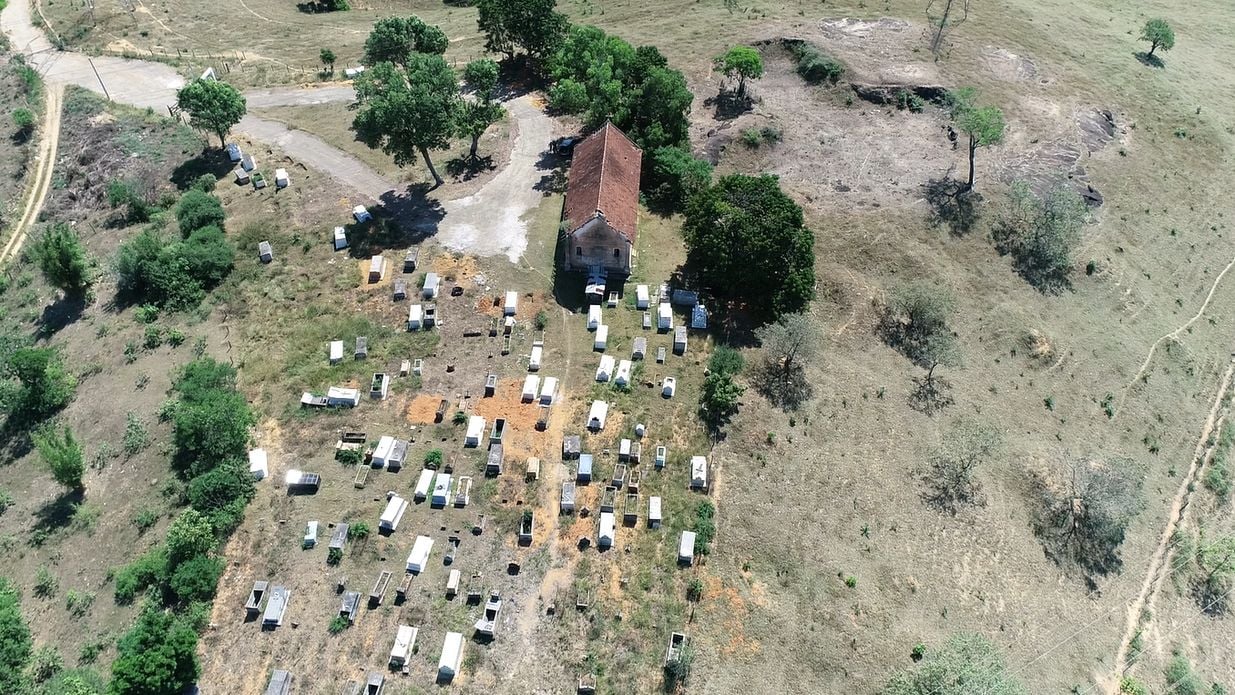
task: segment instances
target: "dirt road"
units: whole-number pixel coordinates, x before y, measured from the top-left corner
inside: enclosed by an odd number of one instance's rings
[[[44,117],[40,129],[40,137],[34,173],[21,216],[12,230],[11,235],[0,252],[0,266],[19,254],[28,236],[30,228],[37,219],[50,187],[54,165],[57,154],[62,108],[63,85],[48,85],[44,107]]]

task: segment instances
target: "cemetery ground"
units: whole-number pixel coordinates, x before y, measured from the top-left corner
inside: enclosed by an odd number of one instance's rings
[[[477,612],[443,600],[445,536],[462,537],[456,566],[466,576],[476,569],[510,601],[493,645],[468,644],[460,690],[564,688],[589,669],[609,692],[645,692],[658,686],[666,632],[685,626],[698,650],[691,690],[729,693],[756,683],[784,692],[874,691],[922,645],[936,646],[957,630],[986,634],[1032,692],[1092,692],[1109,679],[1115,654],[1176,496],[1189,490],[1186,473],[1214,402],[1224,427],[1228,399],[1217,390],[1231,351],[1230,213],[1231,79],[1218,61],[1232,52],[1221,3],[1163,4],[1191,36],[1158,72],[1135,63],[1132,30],[1143,21],[1136,7],[1007,2],[962,24],[946,59],[933,64],[923,41],[919,3],[828,4],[828,17],[903,17],[912,23],[821,23],[816,4],[757,5],[731,17],[720,5],[632,2],[563,5],[574,21],[594,23],[635,43],[656,43],[692,83],[696,149],[716,153],[720,172],[773,170],[804,207],[816,239],[821,356],[807,373],[814,397],[796,412],[781,412],[749,389],[726,438],[709,454],[721,474],[710,498],[718,505],[716,546],[704,565],[688,571],[671,568],[675,527],[699,496],[685,492],[680,465],[649,481],[666,496],[666,529],[620,528],[616,548],[602,555],[574,546],[595,521],[555,515],[559,434],[578,430],[594,391],[595,356],[574,299],[555,303],[552,255],[561,199],[551,194],[530,215],[531,244],[523,262],[453,258],[426,244],[421,267],[453,275],[466,294],[440,301],[445,325],[431,335],[404,332],[405,306],[361,278],[363,258],[329,250],[328,231],[345,219],[354,201],[321,173],[293,169],[294,186],[273,196],[220,183],[239,266],[208,312],[166,319],[190,336],[184,347],[150,349],[126,364],[123,346],[141,339],[143,327],[98,303],[53,337],[74,364],[99,365],[65,416],[88,442],[119,441],[130,408],[149,424],[151,446],[90,475],[85,509],[104,508],[90,536],[87,512],[41,547],[29,547],[32,516],[58,493],[27,457],[0,469],[6,488],[29,487],[32,496],[0,518],[14,578],[29,588],[44,565],[98,596],[86,619],[71,618],[59,599],[22,601],[38,640],[61,642],[69,662],[79,645],[122,630],[132,613],[111,604],[105,569],[138,555],[146,542],[131,521],[144,508],[164,509],[165,431],[155,415],[173,369],[200,335],[209,353],[238,365],[244,390],[264,416],[258,431],[274,465],[227,550],[229,563],[203,645],[204,681],[259,693],[271,668],[285,666],[322,687],[381,668],[398,622],[422,623],[409,691],[427,686],[445,628],[467,628]],[[1077,261],[1094,266],[1058,297],[1036,293],[990,246],[983,226],[966,235],[932,227],[918,184],[962,167],[936,110],[913,113],[852,99],[848,85],[823,90],[796,83],[773,45],[753,113],[721,120],[702,102],[716,90],[706,61],[734,42],[774,40],[803,35],[849,63],[856,80],[878,81],[882,71],[921,84],[974,84],[1009,116],[1008,141],[979,155],[980,189],[994,210],[1008,181],[1078,164],[1107,200],[1086,230]],[[1123,568],[1090,586],[1045,557],[1033,532],[1029,472],[1061,464],[1067,456],[1126,457],[1145,469],[1145,504],[1122,547]],[[312,64],[319,46],[303,37],[314,26],[356,54],[379,7],[327,18],[250,0],[244,7],[147,3],[136,15],[120,14],[82,40],[170,50],[176,31],[204,53],[243,44],[269,66],[241,70],[241,81],[273,81],[282,68],[265,56]],[[375,534],[387,489],[407,495],[425,451],[440,447],[457,470],[476,469],[479,455],[461,449],[461,429],[410,421],[419,394],[456,402],[466,389],[476,413],[513,413],[509,469],[495,485],[474,474],[473,502],[464,510],[411,508],[391,540]],[[887,289],[906,279],[926,279],[952,289],[964,364],[944,371],[956,404],[931,417],[906,405],[920,370],[881,343],[873,330]],[[522,374],[518,347],[504,357],[491,338],[462,339],[462,324],[486,328],[493,298],[510,289],[548,313],[544,375],[560,375],[565,398],[546,434],[522,431],[508,392]],[[1185,654],[1209,680],[1233,681],[1229,618],[1204,616],[1177,574],[1156,602],[1134,673],[1160,690],[1173,652]],[[1006,449],[983,477],[983,504],[950,517],[923,505],[918,470],[941,434],[960,416],[983,418],[1005,433]],[[694,335],[686,358],[670,358],[681,385],[670,402],[638,385],[631,395],[611,393],[615,417],[593,451],[641,418],[674,452],[707,448],[693,409],[707,349]],[[379,567],[397,570],[416,533],[436,538],[430,570],[413,581],[413,597],[396,608],[392,594],[340,635],[328,634],[339,574],[365,596]],[[339,429],[416,436],[402,473],[373,472],[363,490],[331,455]],[[391,398],[349,412],[304,414],[296,405],[300,392],[345,383],[363,388],[371,373],[417,356],[427,363],[422,379],[396,379]],[[655,288],[682,258],[676,221],[641,216],[639,275]],[[270,634],[242,621],[242,598],[255,578],[293,587],[287,625]],[[325,565],[326,528],[315,551],[298,548],[306,521],[366,520],[374,534],[348,544],[338,569]],[[480,51],[472,13],[428,1],[409,8],[456,38],[450,57],[464,59]],[[15,330],[30,330],[54,295],[33,276],[5,292]],[[1232,510],[1196,486],[1185,531],[1230,532]],[[326,340],[370,336],[370,360],[326,367]],[[286,497],[277,486],[290,467],[322,473],[325,487],[314,497]],[[1113,112],[1112,138],[1091,150],[1077,123],[1098,108]],[[622,354],[636,311],[605,310],[614,323],[609,354]],[[536,509],[538,533],[529,549],[515,544],[512,529],[526,507]],[[781,141],[747,149],[739,133],[766,124],[782,131]],[[100,257],[130,230],[99,227],[85,238]],[[524,482],[521,457],[543,452],[541,481]],[[274,243],[275,263],[260,266],[253,252],[259,239]],[[498,371],[501,395],[483,399],[483,374]],[[697,575],[705,587],[697,604],[686,601],[686,582]],[[597,601],[578,613],[572,595],[595,588]],[[476,514],[493,513],[479,538],[469,533]],[[516,345],[530,344],[529,321],[521,319]],[[923,151],[931,154],[910,171],[895,168]],[[85,392],[124,395],[124,408]],[[660,376],[653,359],[638,382]],[[53,26],[65,4],[47,6]]]

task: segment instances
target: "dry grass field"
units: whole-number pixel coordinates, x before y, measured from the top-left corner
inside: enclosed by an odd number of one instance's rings
[[[922,2],[754,2],[731,13],[719,2],[585,1],[559,3],[575,22],[593,23],[636,44],[655,43],[687,77],[695,93],[691,141],[722,173],[772,171],[803,207],[816,238],[820,356],[807,371],[813,397],[794,412],[780,411],[749,388],[726,437],[711,447],[694,414],[710,341],[693,337],[686,357],[645,363],[630,395],[591,382],[597,359],[573,293],[554,286],[553,255],[562,198],[552,193],[527,215],[530,245],[519,263],[451,255],[424,240],[417,274],[434,269],[465,292],[438,301],[445,325],[432,334],[405,333],[406,302],[392,302],[389,283],[366,284],[359,257],[329,250],[328,237],[354,204],[332,181],[272,151],[263,160],[291,167],[295,185],[278,194],[219,184],[239,256],[236,272],[199,315],[176,318],[190,342],[124,361],[123,348],[142,328],[100,304],[51,338],[78,364],[100,365],[66,415],[88,442],[119,441],[129,409],[149,423],[154,445],[90,474],[86,506],[98,519],[69,520],[41,547],[26,547],[27,536],[57,493],[27,456],[0,469],[0,485],[30,494],[0,519],[6,561],[24,586],[44,564],[56,569],[63,590],[79,585],[99,594],[93,612],[80,624],[65,614],[62,598],[22,602],[39,640],[60,641],[68,658],[84,643],[122,629],[132,611],[111,605],[106,573],[160,533],[160,525],[140,535],[130,521],[141,508],[167,509],[159,488],[167,475],[155,410],[196,335],[239,368],[243,388],[262,415],[256,442],[271,452],[272,471],[225,551],[229,563],[202,647],[204,692],[261,693],[271,668],[291,667],[303,692],[328,692],[383,665],[397,623],[421,625],[410,677],[396,679],[394,692],[429,692],[443,632],[468,629],[479,610],[444,599],[446,538],[462,537],[456,569],[478,572],[507,599],[499,638],[487,646],[471,642],[457,692],[569,692],[582,673],[597,674],[601,693],[644,693],[659,690],[666,633],[686,629],[699,654],[687,692],[875,693],[920,643],[935,646],[957,631],[981,632],[999,646],[1012,672],[1034,693],[1109,693],[1122,644],[1141,626],[1131,673],[1165,695],[1164,667],[1178,652],[1207,680],[1235,686],[1232,619],[1203,614],[1180,571],[1142,601],[1176,503],[1185,502],[1184,535],[1231,533],[1235,515],[1190,476],[1197,450],[1205,457],[1227,423],[1235,252],[1231,235],[1235,92],[1230,8],[1223,1],[1129,3],[1001,0],[977,5],[937,63],[928,51]],[[431,1],[365,4],[335,15],[304,15],[290,2],[227,0],[221,3],[98,0],[92,29],[79,3],[57,0],[42,7],[55,30],[86,49],[183,55],[186,71],[242,50],[235,80],[250,85],[310,80],[320,47],[353,63],[374,17],[411,11],[446,29],[455,61],[480,54],[473,10]],[[1128,459],[1145,469],[1145,504],[1122,547],[1123,567],[1090,586],[1046,557],[1032,530],[1031,474],[1078,456]],[[595,535],[595,520],[557,516],[561,434],[578,432],[589,402],[603,395],[622,413],[587,447],[599,453],[644,421],[677,465],[646,477],[647,493],[666,497],[666,525],[658,534],[620,527],[613,551],[579,550],[578,537]],[[988,224],[1013,180],[1093,186],[1105,198],[1084,233],[1071,289],[1043,295],[1021,279],[988,240]],[[930,105],[918,114],[856,99],[847,83],[973,86],[1009,120],[1005,143],[977,154],[984,216],[968,235],[933,226],[922,186],[934,178],[964,176],[964,152],[948,140],[946,115]],[[962,366],[942,369],[956,403],[931,417],[909,407],[917,367],[879,340],[878,311],[890,288],[913,278],[946,287],[955,295]],[[924,505],[918,473],[931,446],[962,416],[990,423],[1004,435],[1005,451],[982,475],[983,504],[951,517]],[[349,543],[339,568],[326,565],[326,523],[363,520],[375,527],[388,489],[409,496],[422,458],[434,447],[476,482],[468,509],[411,508],[394,536]],[[430,570],[415,579],[407,603],[368,610],[340,636],[327,633],[340,577],[365,595],[379,568],[399,570],[417,533],[436,538]],[[659,285],[684,259],[678,219],[643,214],[638,268],[620,308],[606,311],[614,356],[627,353],[640,314],[626,306],[635,281]],[[686,491],[682,456],[708,451],[716,469],[717,543],[705,562],[687,571],[673,565],[673,545],[700,496]],[[462,428],[423,422],[424,405],[442,397],[466,411],[510,418],[508,469],[496,482],[482,478],[483,454],[461,447]],[[718,88],[710,57],[738,42],[762,45],[767,66],[753,109],[732,119],[704,103]],[[371,372],[424,357],[425,375],[395,380],[390,399],[346,413],[306,413],[295,405],[301,392],[339,383],[363,387]],[[352,487],[353,470],[332,459],[334,440],[343,428],[406,437],[414,442],[402,473],[372,472],[364,489]],[[565,392],[545,434],[516,395],[539,310],[547,319],[544,375],[561,376]],[[389,161],[349,139],[343,106],[283,108],[262,114],[314,133],[393,177]],[[807,39],[846,63],[850,72],[835,88],[810,87],[796,76],[779,38]],[[293,588],[289,625],[264,633],[239,609],[252,581],[263,577]],[[11,331],[30,331],[52,295],[40,280],[21,276],[5,295]],[[1159,70],[1138,62],[1136,33],[1150,15],[1170,18],[1180,41]],[[522,307],[509,356],[487,332],[495,295],[517,289]],[[369,336],[370,360],[327,366],[326,341]],[[286,496],[279,481],[290,467],[320,472],[325,486],[316,496]],[[530,548],[516,545],[514,529],[527,508],[536,510],[537,530]],[[128,230],[102,229],[86,237],[101,259]],[[780,141],[748,148],[740,133],[765,126],[780,130]],[[679,377],[678,397],[664,401],[645,385],[671,373]],[[298,543],[308,518],[324,523],[318,548],[302,552]],[[1109,142],[1087,130],[1098,110],[1114,116]],[[540,481],[524,482],[522,460],[535,454],[544,460]],[[374,242],[397,264],[408,241]],[[685,586],[696,576],[705,587],[699,603],[686,601]],[[275,263],[256,262],[259,240],[275,244]],[[499,395],[482,398],[483,378],[498,373]],[[84,393],[124,394],[122,410]],[[486,150],[502,150],[510,129],[493,133]],[[471,188],[451,183],[434,194],[449,199]],[[469,532],[478,513],[490,516],[483,535]],[[579,593],[596,596],[590,610],[574,610]],[[611,471],[613,455],[600,455],[598,475]]]

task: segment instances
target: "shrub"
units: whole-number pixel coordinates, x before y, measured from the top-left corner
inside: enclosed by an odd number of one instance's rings
[[[12,353],[8,358],[4,375],[15,379],[20,384],[6,401],[10,416],[21,422],[36,423],[63,408],[73,398],[78,381],[66,369],[61,354],[53,348],[20,348]]]
[[[66,608],[71,615],[76,618],[81,618],[88,612],[93,603],[95,598],[95,594],[88,592],[80,592],[70,589],[66,595]]]
[[[191,185],[192,189],[206,193],[211,193],[215,189],[218,179],[214,174],[206,173],[195,179]]]
[[[790,47],[797,61],[796,71],[806,81],[813,84],[824,82],[835,83],[840,79],[844,72],[844,66],[838,61],[823,53],[815,46],[809,43],[802,42]]]
[[[441,467],[444,459],[442,450],[438,449],[433,449],[426,453],[424,460],[424,467],[436,470]]]
[[[143,533],[155,525],[158,521],[161,515],[157,510],[150,508],[144,508],[136,513],[133,519],[133,523],[137,528],[139,533]]]
[[[161,327],[154,325],[147,325],[144,330],[143,339],[143,347],[148,350],[152,350],[157,348],[163,344],[163,333]]]
[[[137,184],[114,179],[107,184],[106,195],[108,203],[112,209],[125,208],[124,221],[130,224],[140,223],[149,221],[154,208],[146,197],[139,192]]]
[[[204,555],[200,555],[182,562],[171,575],[170,588],[180,602],[187,604],[196,601],[209,601],[214,597],[219,579],[223,571],[223,564],[221,560]]]
[[[34,595],[40,598],[51,598],[57,593],[59,586],[58,580],[51,572],[49,568],[45,566],[41,566],[37,571],[34,587]]]
[[[118,643],[116,659],[112,666],[111,692],[129,694],[163,692],[167,693],[180,692],[197,680],[200,670],[196,655],[197,635],[192,626],[172,614],[158,609],[151,608],[142,612],[136,624]]]
[[[42,273],[49,283],[61,290],[69,297],[80,298],[88,296],[95,275],[93,262],[88,258],[77,232],[67,224],[57,223],[47,229],[30,250]]]
[[[221,203],[218,198],[196,187],[186,192],[176,207],[175,213],[178,225],[183,237],[187,237],[193,232],[208,226],[213,226],[223,229],[225,214]]]
[[[741,372],[745,364],[742,354],[734,348],[724,345],[719,345],[714,350],[709,359],[708,372],[735,375]]]
[[[161,547],[153,549],[114,573],[114,600],[119,604],[127,604],[132,602],[138,592],[152,586],[161,586],[168,579],[168,566],[166,550]]]
[[[169,567],[176,567],[181,563],[210,551],[214,546],[216,541],[212,525],[207,517],[195,509],[191,508],[181,513],[172,523],[168,530],[165,541]]]
[[[173,347],[177,347],[184,343],[185,335],[179,328],[173,328],[168,331],[167,342]]]
[[[7,509],[13,505],[14,499],[8,490],[0,488],[0,515],[2,515]]]
[[[28,109],[20,108],[14,111],[12,115],[14,125],[22,132],[27,132],[33,129],[35,122],[34,114]]]
[[[708,161],[694,157],[686,147],[661,147],[652,151],[650,170],[644,181],[650,200],[665,211],[682,211],[692,197],[709,186],[712,180],[713,168]]]
[[[456,411],[452,419],[453,424],[458,425],[464,424],[468,421],[468,417],[466,413],[462,411]]]
[[[32,643],[30,632],[21,614],[19,602],[19,593],[8,578],[0,577],[0,634],[3,638],[0,650],[0,692],[9,693],[18,693],[23,691],[23,682],[22,673],[31,653]]]
[[[694,602],[700,601],[702,597],[704,588],[702,580],[697,577],[694,577],[688,582],[686,595],[688,600]]]
[[[336,635],[347,629],[350,625],[349,619],[341,615],[337,615],[330,621],[328,628],[329,634]]]
[[[63,658],[53,645],[45,645],[35,650],[31,658],[29,668],[31,677],[35,683],[42,683],[51,679],[64,669],[64,663]]]
[[[126,458],[132,457],[147,447],[150,441],[149,434],[143,422],[134,413],[130,412],[126,416],[126,425],[122,441],[122,448]]]
[[[363,460],[364,455],[362,451],[358,449],[341,449],[336,451],[335,458],[342,464],[346,466],[355,466],[360,464]]]
[[[83,477],[85,466],[83,449],[67,426],[61,430],[53,426],[49,425],[41,428],[33,434],[33,440],[43,462],[50,470],[54,479],[59,483],[72,490],[80,490],[84,488]]]
[[[547,327],[549,320],[549,316],[546,310],[540,310],[536,315],[534,319],[534,325],[537,330],[543,331]]]
[[[338,548],[331,548],[328,550],[327,565],[336,566],[341,562],[342,556],[342,551]]]

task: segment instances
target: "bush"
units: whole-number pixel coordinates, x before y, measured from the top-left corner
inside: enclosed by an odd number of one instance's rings
[[[176,448],[176,464],[179,469],[196,474],[204,473],[222,461],[241,458],[245,455],[249,439],[249,430],[256,420],[243,396],[234,391],[212,390],[194,400],[184,399],[176,409],[173,419],[173,441]]]
[[[51,679],[64,669],[64,663],[63,658],[53,645],[45,645],[38,648],[32,655],[29,667],[31,677],[35,683],[40,684]]]
[[[54,479],[59,483],[72,490],[84,489],[83,476],[85,469],[84,453],[80,444],[73,435],[70,429],[66,427],[61,430],[48,424],[36,431],[32,438],[42,460],[50,470]]]
[[[144,330],[143,339],[143,347],[148,350],[152,350],[157,348],[163,344],[163,335],[162,328],[156,325],[147,325]]]
[[[88,257],[77,233],[68,224],[58,223],[48,228],[32,247],[31,252],[43,275],[49,283],[61,290],[68,296],[76,298],[86,297],[94,281],[94,266]]]
[[[350,625],[349,620],[340,614],[332,619],[328,627],[329,634],[336,635],[347,629]]]
[[[127,604],[132,602],[137,593],[151,586],[162,586],[168,579],[168,565],[166,551],[161,546],[146,553],[128,565],[121,568],[114,573],[114,600],[119,604]]]
[[[200,555],[182,562],[171,575],[170,588],[180,602],[186,604],[196,601],[209,601],[214,597],[219,579],[223,571],[223,564],[221,560],[204,555]]]
[[[424,467],[436,470],[441,467],[443,460],[443,452],[439,449],[433,449],[426,453],[424,460]]]
[[[13,505],[14,499],[8,490],[0,488],[0,515],[2,515],[7,509]]]
[[[342,556],[342,551],[338,548],[331,548],[328,550],[327,561],[327,565],[336,566],[341,562]]]
[[[155,525],[158,521],[161,515],[157,510],[149,508],[144,508],[136,513],[133,519],[133,523],[137,528],[139,533],[143,533]]]
[[[790,48],[797,61],[796,71],[806,81],[813,84],[825,82],[836,83],[844,73],[845,68],[840,62],[823,53],[814,45],[803,42]]]
[[[358,449],[340,449],[336,451],[335,458],[342,464],[349,467],[358,465],[363,461],[364,455],[362,451]]]
[[[16,379],[20,385],[5,402],[11,417],[23,423],[37,423],[63,408],[73,398],[78,381],[66,370],[60,353],[52,348],[20,348],[9,356],[3,375]]]
[[[181,692],[197,680],[200,670],[196,655],[197,635],[193,628],[172,614],[156,609],[150,608],[143,611],[136,624],[118,643],[116,659],[112,666],[111,692],[118,694],[170,693]]]
[[[112,209],[125,208],[124,221],[130,224],[140,223],[149,221],[153,211],[153,207],[143,194],[138,191],[138,184],[127,182],[117,179],[113,179],[107,184],[106,195],[108,203]]]
[[[195,179],[191,185],[192,189],[206,193],[211,193],[215,189],[218,179],[214,174],[206,173]]]
[[[46,566],[42,566],[37,570],[34,588],[34,595],[40,598],[51,598],[57,593],[59,586],[58,580]]]
[[[23,691],[23,672],[32,650],[32,641],[29,629],[22,616],[19,603],[19,593],[8,578],[0,577],[0,646],[0,693],[18,693]]]
[[[715,535],[715,525],[714,520],[715,508],[710,501],[704,500],[696,506],[693,528],[696,534],[694,550],[698,555],[709,555],[710,547]]]
[[[215,226],[222,230],[226,214],[219,199],[214,196],[195,187],[184,194],[177,206],[175,212],[178,225],[183,237],[187,237],[194,231],[210,226]]]
[[[121,244],[114,265],[118,280],[118,295],[123,302],[148,304],[176,309],[184,309],[193,307],[204,297],[205,291],[218,285],[233,268],[235,251],[224,237],[220,228],[211,225],[187,233],[187,239],[179,243],[167,243],[157,232],[146,230]]]
[[[19,131],[26,132],[33,129],[35,122],[34,114],[28,109],[20,108],[14,111],[12,115],[14,124]]]
[[[367,538],[370,534],[370,528],[366,522],[356,522],[349,525],[348,532],[348,539],[353,540],[362,540]]]
[[[549,316],[546,310],[540,310],[534,318],[534,327],[538,330],[543,331],[547,327],[549,320]]]
[[[181,513],[172,523],[168,530],[165,542],[169,567],[175,568],[181,563],[208,552],[214,547],[216,540],[213,528],[207,516],[195,509],[191,508]]]
[[[743,370],[745,363],[742,354],[734,348],[720,344],[714,350],[709,359],[708,372],[734,375],[738,374]]]
[[[70,589],[66,595],[66,609],[74,618],[81,618],[88,612],[93,603],[95,598],[95,594],[88,592],[80,592]]]
[[[651,165],[644,181],[650,200],[665,211],[682,211],[692,197],[710,185],[713,171],[712,165],[705,160],[696,158],[684,147],[660,147],[651,152]]]

